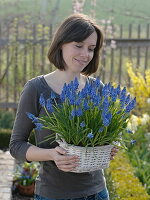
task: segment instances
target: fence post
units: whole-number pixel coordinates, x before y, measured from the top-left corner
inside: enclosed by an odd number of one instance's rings
[[[121,84],[121,79],[122,65],[122,47],[119,47],[119,68],[118,73],[119,75],[118,79],[119,77],[119,84]],[[120,38],[122,38],[123,34],[123,27],[121,23],[120,28]]]
[[[50,46],[50,42],[52,41],[53,33],[53,27],[51,23],[49,26],[49,39],[48,44],[49,42],[48,46]],[[50,71],[52,71],[52,64],[50,64]]]
[[[18,77],[17,78],[18,74],[18,44],[17,46],[18,38],[18,19],[15,26],[15,58],[14,73],[14,102],[17,102],[17,94],[18,92],[17,91]]]
[[[32,72],[32,76],[34,76],[36,67],[35,65],[35,61],[36,49],[36,26],[34,22],[33,27],[33,55],[32,68],[33,69]]]
[[[41,53],[41,58],[42,62],[41,67],[41,71],[42,75],[44,72],[45,58],[44,51],[45,47],[45,43],[44,45],[45,41],[44,41],[45,37],[44,30],[45,26],[43,23],[42,28],[42,38],[41,42],[42,40]]]
[[[1,49],[1,45],[0,47],[0,79],[2,76],[2,58],[1,53],[2,53]],[[2,24],[0,22],[0,40],[2,37],[2,30],[1,32],[2,28]],[[0,100],[1,102],[2,93],[2,89],[1,91],[2,87],[0,87]],[[0,84],[1,86],[1,82]]]
[[[140,47],[137,47],[137,68],[139,68],[140,64]],[[139,23],[138,25],[138,29],[137,29],[138,31],[137,36],[139,40],[141,36],[141,27]]]
[[[27,23],[25,23],[25,29],[24,38],[26,42],[25,43],[24,48],[24,52],[23,67],[24,74],[23,79],[23,84],[25,84],[27,80],[27,29],[28,31]]]
[[[9,59],[10,55],[9,48],[9,24],[7,27],[7,39],[8,41],[6,51],[6,56],[7,54],[6,59],[6,71],[7,69],[6,74],[6,101],[9,102],[9,65],[10,67]]]
[[[129,35],[128,36],[130,40],[132,37],[132,24],[129,24]],[[132,49],[130,45],[128,51],[129,49],[129,61],[133,62],[132,61]],[[131,81],[129,76],[127,73],[127,79],[128,83],[127,81],[127,86],[130,87]]]
[[[149,49],[150,48],[146,47],[145,58],[145,71],[147,69],[148,65],[148,53]],[[150,36],[150,24],[147,24],[146,33],[146,38],[148,39]]]

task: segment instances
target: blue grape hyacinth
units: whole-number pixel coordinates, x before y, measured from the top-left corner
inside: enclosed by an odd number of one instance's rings
[[[128,120],[131,112],[136,104],[136,98],[132,98],[128,93],[125,86],[122,90],[118,84],[117,88],[110,83],[106,84],[102,84],[99,78],[93,79],[87,79],[85,86],[81,91],[78,90],[79,84],[78,79],[76,78],[68,84],[66,82],[64,85],[61,93],[56,99],[56,95],[52,90],[47,100],[42,92],[39,98],[39,103],[45,111],[46,116],[44,115],[37,117],[31,113],[27,113],[28,118],[32,120],[35,125],[35,129],[39,131],[43,129],[47,129],[53,132],[49,136],[50,140],[54,140],[56,133],[59,133],[60,138],[61,138],[70,144],[78,145],[87,147],[88,146],[94,147],[109,144],[113,144],[114,141],[122,142],[120,138],[123,137],[123,133],[120,137],[120,133],[125,129],[126,129]],[[133,134],[128,134],[130,138]],[[131,143],[135,143],[133,140]]]

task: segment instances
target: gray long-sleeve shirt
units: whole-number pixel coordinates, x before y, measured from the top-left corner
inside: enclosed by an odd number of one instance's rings
[[[103,170],[100,170],[93,172],[80,173],[66,172],[59,170],[53,161],[44,161],[40,163],[40,170],[39,175],[36,181],[35,194],[37,194],[49,198],[62,199],[75,198],[92,195],[104,189],[105,185],[105,180]],[[36,116],[38,116],[45,113],[44,109],[40,106],[39,101],[40,94],[43,93],[44,97],[48,99],[52,90],[48,85],[45,80],[43,74],[27,82],[21,94],[15,121],[14,124],[13,131],[10,142],[10,152],[13,157],[19,160],[26,161],[26,153],[28,149],[32,144],[28,143],[28,139],[30,134],[34,127],[34,125],[30,119],[28,119],[26,112],[30,112]],[[52,145],[49,141],[39,144],[39,143],[44,140],[45,136],[49,135],[52,132],[49,130],[45,130],[37,131],[37,129],[35,134],[37,145],[41,148],[54,148],[59,145],[55,141]],[[58,104],[60,101],[60,96],[56,93],[56,100]],[[89,76],[88,80],[92,80],[93,78]]]

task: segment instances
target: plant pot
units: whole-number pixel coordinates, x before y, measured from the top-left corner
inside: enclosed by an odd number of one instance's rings
[[[22,195],[29,196],[33,196],[34,194],[35,183],[33,181],[32,185],[28,186],[24,186],[19,184],[18,187],[19,193]]]
[[[71,145],[65,142],[66,141],[57,140],[57,143],[58,141],[60,147],[64,148],[67,152],[68,155],[77,155],[79,158],[79,164],[72,172],[80,173],[85,172],[95,171],[100,169],[104,169],[109,167],[110,160],[111,154],[111,149],[115,146],[111,145],[108,145],[92,147],[83,147],[79,146]]]

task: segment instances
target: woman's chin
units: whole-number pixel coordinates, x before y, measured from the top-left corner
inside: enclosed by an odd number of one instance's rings
[[[77,68],[79,69],[75,68],[70,68],[72,69],[67,69],[67,71],[69,71],[73,73],[81,73],[84,68],[83,69],[79,68],[81,69]]]

